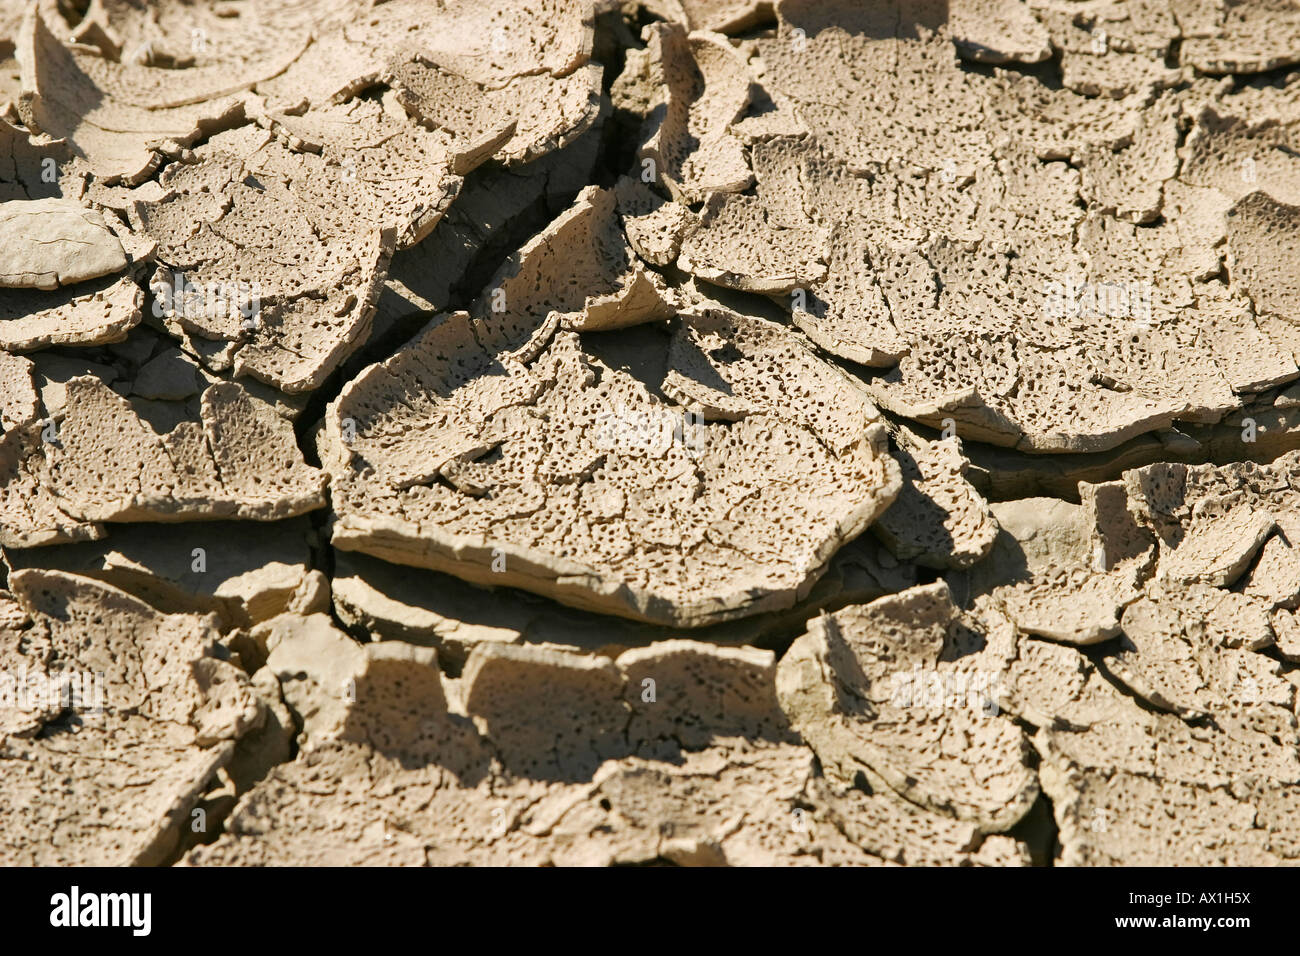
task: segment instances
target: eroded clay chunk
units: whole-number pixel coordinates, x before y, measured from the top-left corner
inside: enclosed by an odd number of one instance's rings
[[[853,606],[811,622],[809,632],[795,642],[780,663],[776,682],[781,704],[796,730],[813,746],[829,777],[850,782],[859,771],[872,775],[920,806],[972,823],[986,832],[1004,829],[1022,817],[1037,796],[1037,783],[1027,761],[1027,742],[1014,723],[998,714],[991,674],[979,667],[980,653],[962,653],[966,636],[946,584],[939,582],[860,606]],[[991,679],[980,687],[980,675]]]
[[[208,780],[231,761],[239,739],[260,727],[264,708],[241,671],[216,657],[216,632],[209,618],[159,613],[137,599],[99,582],[58,572],[27,570],[11,574],[8,585],[33,624],[25,632],[0,631],[5,677],[20,673],[25,681],[27,726],[13,725],[15,710],[7,706],[0,744],[9,769],[3,784],[10,810],[0,822],[0,855],[8,865],[158,865],[170,854]]]
[[[1287,127],[1275,117],[1262,118],[1262,109],[1249,119],[1225,112],[1235,103],[1229,100],[1225,103],[1205,107],[1196,119],[1196,125],[1187,138],[1186,158],[1179,178],[1191,185],[1214,188],[1235,202],[1258,188],[1283,203],[1300,204],[1300,158],[1290,150]]]

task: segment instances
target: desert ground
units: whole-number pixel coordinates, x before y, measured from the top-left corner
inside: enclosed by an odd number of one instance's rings
[[[987,866],[1288,865],[1300,851],[1300,1],[1278,0],[0,0],[0,865],[492,865]]]

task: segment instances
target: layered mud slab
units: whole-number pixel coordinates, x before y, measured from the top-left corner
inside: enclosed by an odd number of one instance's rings
[[[83,865],[1278,865],[1300,860],[1300,3],[1282,0],[221,0],[0,3],[0,757],[0,864]]]

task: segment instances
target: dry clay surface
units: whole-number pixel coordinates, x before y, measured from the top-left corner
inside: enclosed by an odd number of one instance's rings
[[[0,1],[0,818],[0,863],[103,865],[1278,865],[1300,858],[1300,3],[1202,0],[196,0],[186,3]]]

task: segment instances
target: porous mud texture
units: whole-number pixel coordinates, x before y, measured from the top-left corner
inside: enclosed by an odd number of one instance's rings
[[[0,759],[0,863],[106,865],[1270,865],[1300,862],[1300,5],[1284,0],[200,0],[143,4],[122,0],[0,2]]]

